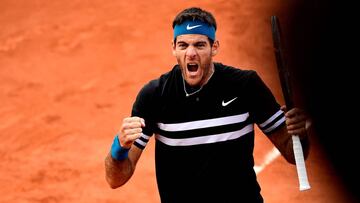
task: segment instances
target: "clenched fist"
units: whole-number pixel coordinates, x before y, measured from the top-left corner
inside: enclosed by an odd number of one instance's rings
[[[143,118],[137,117],[128,117],[123,120],[123,122],[121,128],[120,127],[119,139],[121,147],[126,148],[130,148],[134,141],[142,135],[142,128],[145,127],[145,121]]]

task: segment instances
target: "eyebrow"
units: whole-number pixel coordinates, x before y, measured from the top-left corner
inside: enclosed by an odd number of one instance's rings
[[[204,40],[199,40],[201,41],[197,41],[192,44],[206,43],[204,44],[208,43]],[[184,43],[185,44],[190,44],[188,42],[182,41],[177,41],[176,44]]]

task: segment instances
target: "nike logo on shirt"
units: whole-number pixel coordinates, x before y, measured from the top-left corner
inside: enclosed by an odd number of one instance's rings
[[[239,97],[236,97],[226,102],[223,100],[222,103],[223,108],[224,107],[228,105],[238,98]]]
[[[198,27],[203,26],[201,25],[197,25],[191,26],[188,24],[186,28],[187,30],[191,30]]]

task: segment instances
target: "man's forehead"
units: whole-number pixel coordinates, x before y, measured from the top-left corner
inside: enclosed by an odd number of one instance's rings
[[[207,42],[209,41],[207,36],[199,34],[185,34],[177,36],[177,42],[196,43],[197,42]]]

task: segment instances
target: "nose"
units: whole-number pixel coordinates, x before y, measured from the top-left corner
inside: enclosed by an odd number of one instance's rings
[[[186,52],[186,56],[191,59],[195,58],[197,54],[196,50],[194,46],[189,46]]]

